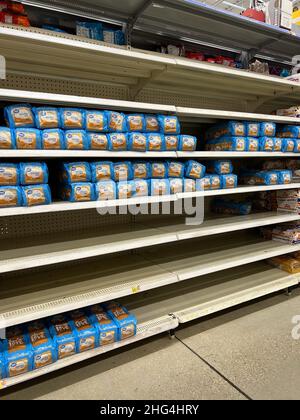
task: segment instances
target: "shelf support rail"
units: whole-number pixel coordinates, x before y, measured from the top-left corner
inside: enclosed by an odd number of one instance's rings
[[[129,20],[126,25],[126,39],[128,47],[131,47],[132,39],[132,33],[136,23],[140,17],[141,17],[148,7],[152,5],[153,1],[154,0],[145,0],[143,4],[138,8],[134,14]]]

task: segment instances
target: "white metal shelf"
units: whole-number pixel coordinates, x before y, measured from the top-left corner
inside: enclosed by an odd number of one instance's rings
[[[229,159],[248,158],[271,158],[269,159],[276,158],[300,158],[300,154],[298,153],[269,152],[242,152],[220,151],[195,151],[193,152],[177,152],[177,157],[183,159],[214,159],[225,158]]]
[[[129,159],[177,159],[177,152],[135,152],[129,151],[119,152],[105,151],[101,151],[91,150],[85,151],[55,150],[0,150],[0,159],[7,158],[41,158],[45,159],[52,158],[89,158],[108,159],[112,158]]]

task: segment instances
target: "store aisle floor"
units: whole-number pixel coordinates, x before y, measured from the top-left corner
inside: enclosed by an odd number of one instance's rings
[[[300,342],[292,339],[292,317],[300,313],[300,290],[296,290],[290,298],[281,294],[193,324],[179,330],[176,339],[171,340],[166,336],[155,338],[118,352],[98,358],[6,392],[2,395],[1,399],[179,399],[286,399],[300,399],[300,371],[299,356]]]

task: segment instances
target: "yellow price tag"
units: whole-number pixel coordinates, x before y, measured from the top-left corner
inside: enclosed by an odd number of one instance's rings
[[[140,292],[140,286],[134,286],[136,287],[132,287],[132,292],[133,294],[136,293]]]
[[[0,383],[0,390],[5,388],[5,382],[1,380]]]

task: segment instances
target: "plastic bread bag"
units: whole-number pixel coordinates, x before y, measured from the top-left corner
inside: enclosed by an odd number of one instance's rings
[[[20,181],[21,185],[26,185],[47,184],[48,182],[49,174],[47,165],[43,162],[44,163],[34,162],[30,162],[26,163],[20,163],[19,167],[20,171]]]
[[[290,153],[294,152],[295,144],[295,143],[294,139],[289,139],[287,138],[282,140],[282,152],[285,153]]]
[[[210,176],[210,188],[211,190],[215,190],[222,189],[222,183],[224,178],[222,178],[222,176],[217,174],[213,174],[211,175]],[[228,177],[231,175],[223,175],[223,177],[229,176]]]
[[[3,342],[3,346],[4,354],[6,365],[6,375],[9,379],[17,376],[23,374],[30,372],[33,368],[33,356],[32,347],[29,341],[28,336],[22,327],[17,326],[15,327],[11,327],[6,330],[6,338]]]
[[[270,137],[262,137],[259,139],[260,147],[260,151],[271,152],[275,151],[274,150],[274,139]]]
[[[109,150],[112,151],[127,151],[128,147],[128,135],[125,133],[111,133],[113,134],[108,134],[109,146]]]
[[[274,140],[274,151],[277,152],[281,152],[282,148],[282,139],[277,137],[276,137],[272,140]]]
[[[279,225],[281,226],[276,226],[272,231],[272,240],[274,240],[280,242],[288,243],[292,245],[295,244],[299,244],[300,242],[300,231],[298,227],[296,226],[291,226]]]
[[[87,132],[86,136],[87,136],[88,145],[89,149],[94,150],[109,150],[109,143],[107,135],[98,133],[91,132]]]
[[[224,137],[214,141],[213,148],[213,150],[220,151],[238,151],[242,152],[247,150],[247,138],[245,137]]]
[[[259,137],[260,133],[260,129],[261,125],[259,122],[248,122],[247,125],[246,132],[246,136],[249,137]]]
[[[20,173],[19,166],[18,164],[6,163],[0,163],[0,186],[15,186],[19,185],[20,181]]]
[[[158,118],[158,116],[154,115],[145,115],[145,132],[147,133],[151,133],[159,132],[160,128]]]
[[[119,337],[118,332],[118,327],[112,318],[105,311],[101,305],[94,305],[89,308],[89,317],[91,322],[95,327],[98,332],[99,338],[99,347],[107,345],[112,344],[118,341]]]
[[[114,321],[118,327],[119,341],[135,336],[137,331],[137,321],[134,315],[130,314],[129,313],[126,308],[120,305],[121,306],[116,306],[108,310],[108,314]]]
[[[184,151],[191,152],[196,150],[197,146],[197,138],[193,136],[187,135],[180,135],[179,138],[179,149],[180,151]]]
[[[134,179],[134,181],[133,181],[135,185],[134,196],[138,197],[142,197],[149,196],[150,194],[150,184],[149,180],[143,179]]]
[[[84,130],[85,128],[85,110],[77,108],[61,108],[60,110],[61,128],[62,128],[66,130]]]
[[[111,132],[126,132],[127,130],[127,125],[126,118],[125,114],[116,112],[114,111],[104,111],[106,112],[108,127],[108,131]]]
[[[27,324],[26,328],[26,332],[29,338],[29,341],[32,347],[33,357],[33,369],[39,369],[56,362],[57,360],[57,355],[56,348],[51,337],[48,329],[42,321],[38,320]]]
[[[66,183],[86,182],[90,182],[92,180],[92,176],[90,164],[86,162],[74,162],[72,163],[63,163],[62,165],[61,180]]]
[[[208,164],[208,169],[210,173],[214,173],[220,175],[233,173],[233,165],[231,161],[229,160],[216,160],[218,161],[213,161],[209,166]]]
[[[14,131],[9,128],[5,127],[0,127],[0,149],[15,149],[16,147],[14,132]]]
[[[35,119],[35,126],[39,129],[43,130],[44,129],[49,129],[60,128],[61,126],[60,116],[60,112],[58,108],[50,107],[39,107],[37,108],[33,108],[34,115]]]
[[[300,139],[294,139],[294,153],[300,153]]]
[[[90,322],[89,318],[84,311],[79,309],[69,313],[70,324],[72,329],[74,333],[77,337],[76,344],[76,352],[79,353],[86,351],[95,349],[99,343],[99,334],[94,325]]]
[[[262,122],[260,125],[260,130],[259,137],[275,137],[276,135],[276,124],[271,122]]]
[[[3,350],[3,345],[0,339],[0,380],[4,380],[2,379],[6,378],[6,367],[4,355]]]
[[[239,121],[230,121],[215,125],[214,126],[207,130],[205,138],[207,139],[205,140],[211,140],[220,138],[224,136],[229,137],[227,136],[238,137],[246,137],[247,135],[247,127],[246,123]]]
[[[77,342],[77,337],[68,318],[64,314],[60,314],[53,317],[49,319],[49,330],[56,348],[57,352],[58,359],[62,359],[76,354]]]
[[[150,163],[151,167],[151,178],[156,179],[163,179],[168,177],[168,164],[164,162],[152,162]]]
[[[251,152],[255,152],[259,151],[260,148],[259,139],[254,137],[247,137],[246,142],[246,151]]]
[[[135,187],[136,185],[134,181],[121,181],[117,183],[117,198],[120,199],[129,199],[134,197],[135,193]]]
[[[95,189],[94,184],[87,182],[83,182],[81,183],[75,183],[61,186],[61,198],[64,200],[72,202],[81,202],[94,201],[96,200],[95,193]]]
[[[166,151],[175,151],[179,150],[179,136],[175,135],[169,135],[165,136],[165,145]]]
[[[169,179],[151,179],[150,184],[151,182],[151,196],[157,196],[170,195],[170,184]]]
[[[287,125],[279,129],[278,136],[283,138],[287,138],[300,139],[300,126]]]
[[[211,190],[211,176],[209,175],[207,175],[202,178],[195,181],[196,183],[196,191],[204,191]]]
[[[85,112],[84,116],[85,120],[84,124],[85,128],[88,132],[103,133],[107,132],[108,131],[108,127],[107,116],[105,112],[105,111],[92,110],[87,109]]]
[[[169,180],[170,186],[170,190],[171,194],[176,194],[183,193],[184,191],[183,178],[170,178]]]
[[[292,171],[288,170],[279,170],[278,173],[278,183],[281,184],[290,184],[292,181]]]
[[[113,177],[113,163],[108,161],[105,161],[101,162],[92,162],[90,163],[91,173],[91,178],[90,180],[95,183],[95,182],[111,180]]]
[[[168,177],[171,178],[182,178],[184,177],[185,169],[185,164],[177,161],[171,161],[169,162],[168,163]]]
[[[200,163],[196,161],[191,160],[187,162],[186,163],[185,172],[185,176],[186,178],[199,179],[205,176],[206,171],[206,167]]]
[[[82,130],[68,130],[66,131],[65,132],[65,146],[66,150],[88,150],[89,146],[87,138],[86,131]]]
[[[14,133],[15,137],[16,147],[18,149],[29,149],[33,150],[37,149],[41,149],[41,131],[37,129],[29,128],[17,128]]]
[[[222,214],[239,215],[247,215],[251,213],[252,209],[252,202],[248,201],[240,200],[242,201],[234,200],[220,198],[216,198],[212,203],[211,210],[216,213]]]
[[[49,150],[58,150],[65,149],[64,137],[64,133],[63,130],[59,129],[47,129],[41,131],[41,137],[42,149]]]
[[[184,178],[184,192],[191,193],[196,192],[196,181],[192,179]]]
[[[22,206],[23,202],[22,194],[22,190],[21,187],[11,186],[0,186],[0,208],[3,207],[15,207]]]
[[[241,182],[242,184],[253,185],[277,185],[279,180],[277,171],[246,171],[242,173],[241,178]]]
[[[29,207],[39,205],[46,205],[50,204],[52,200],[51,196],[51,192],[50,188],[48,184],[43,184],[45,185],[36,185],[26,186],[22,187],[23,206]]]
[[[147,179],[151,178],[151,164],[148,162],[144,162],[135,162],[132,164],[133,168],[133,176],[134,178],[143,179]]]
[[[113,172],[113,180],[117,182],[122,181],[132,180],[133,178],[133,170],[132,163],[128,161],[122,161],[124,162],[120,162],[114,163]]]
[[[238,179],[237,175],[233,174],[229,174],[227,175],[221,175],[221,188],[224,189],[237,188],[238,183]]]
[[[117,198],[117,186],[115,182],[111,180],[107,180],[105,181],[101,181],[96,183],[95,186],[96,200],[103,201],[112,200],[116,200]]]
[[[159,115],[158,118],[160,128],[160,132],[166,135],[172,135],[172,134],[176,135],[180,134],[181,129],[179,120],[177,116],[173,116]]]
[[[147,143],[148,141],[147,134],[144,134],[136,132],[137,133],[131,133],[129,134],[128,143],[128,150],[133,151],[142,152],[146,152],[147,148]]]
[[[300,260],[294,257],[290,254],[286,255],[278,256],[267,260],[268,263],[275,267],[287,272],[291,274],[299,274],[300,272]]]
[[[147,135],[147,139],[148,151],[159,151],[161,152],[166,150],[165,140],[165,136],[163,134],[157,133],[151,133]]]
[[[34,116],[31,105],[27,104],[15,104],[17,105],[12,105],[4,108],[4,117],[7,124],[10,128],[34,128],[35,126]]]
[[[126,116],[127,126],[128,132],[144,132],[146,131],[146,127],[145,118],[143,114],[131,114]]]

